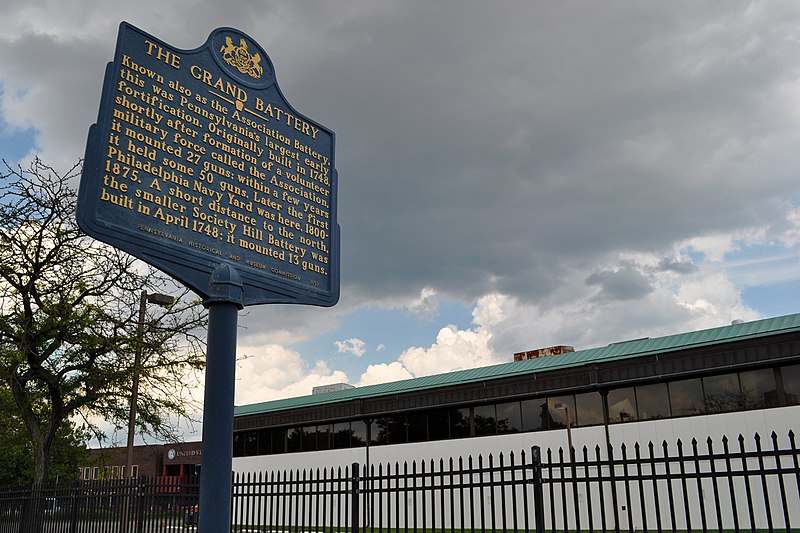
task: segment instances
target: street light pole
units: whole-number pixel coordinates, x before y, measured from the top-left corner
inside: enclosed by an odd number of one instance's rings
[[[573,446],[571,431],[571,423],[569,411],[567,403],[555,403],[553,406],[555,409],[564,410],[566,418],[566,425],[568,441],[569,452],[571,453]]]
[[[128,425],[127,444],[127,455],[125,477],[132,478],[133,454],[136,414],[137,408],[139,381],[139,370],[141,363],[142,352],[144,323],[147,303],[153,303],[165,307],[173,304],[176,299],[175,297],[157,293],[148,295],[147,291],[143,290],[140,297],[138,320],[136,334],[136,345],[132,375],[130,408]]]

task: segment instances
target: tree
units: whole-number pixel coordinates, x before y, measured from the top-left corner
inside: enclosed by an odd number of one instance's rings
[[[34,465],[33,450],[24,424],[18,413],[9,388],[0,383],[0,487],[27,484],[33,479]],[[68,421],[59,428],[52,444],[50,462],[50,476],[61,481],[70,481],[79,477],[78,467],[86,463],[88,455],[85,445],[87,435],[71,421]]]
[[[78,227],[75,219],[76,191],[70,185],[79,173],[79,164],[61,175],[37,159],[26,169],[7,165],[0,177],[0,378],[11,394],[15,410],[24,425],[34,459],[33,480],[37,484],[49,478],[54,442],[70,421],[81,420],[84,428],[98,432],[97,420],[107,420],[119,427],[125,426],[130,406],[129,398],[135,351],[142,350],[138,407],[138,432],[166,439],[174,438],[172,419],[189,416],[198,406],[191,394],[204,363],[202,338],[206,317],[201,307],[184,296],[168,308],[150,306],[141,334],[137,334],[139,298],[142,291],[160,292],[175,288],[167,277],[121,251],[88,238]]]

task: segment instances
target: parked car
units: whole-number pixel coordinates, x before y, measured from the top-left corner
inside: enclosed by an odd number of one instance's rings
[[[197,525],[199,513],[199,507],[196,503],[195,505],[188,507],[184,519],[185,524],[190,525]]]

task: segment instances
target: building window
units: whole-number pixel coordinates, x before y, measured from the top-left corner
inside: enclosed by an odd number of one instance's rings
[[[786,405],[795,405],[800,404],[800,365],[789,366],[781,367],[780,370],[784,391],[785,401]]]
[[[291,428],[288,435],[287,442],[287,452],[291,453],[300,452],[303,450],[302,443],[303,445],[303,432],[301,428]]]
[[[599,392],[591,392],[589,393],[579,394],[575,395],[576,416],[572,422],[574,426],[586,426],[603,424],[604,420],[603,416],[602,397]]]
[[[547,399],[548,419],[548,425],[546,429],[555,429],[566,428],[568,419],[570,427],[575,427],[575,416],[576,412],[575,405],[575,398],[572,394],[563,396],[551,397]]]
[[[527,432],[531,431],[535,431],[547,428],[547,421],[548,417],[547,402],[545,398],[536,398],[521,401],[522,421],[523,431]]]
[[[138,465],[132,465],[131,469],[132,475],[131,477],[135,479],[137,479],[139,476],[139,469]]]
[[[120,475],[120,467],[118,466],[112,466],[112,479],[119,479]]]
[[[690,379],[671,382],[668,385],[672,416],[683,416],[704,413],[705,401],[703,394],[702,384],[700,378]]]
[[[639,420],[646,420],[666,418],[670,418],[670,412],[669,391],[666,383],[657,383],[654,384],[635,387]]]
[[[302,428],[301,427],[302,435],[302,451],[317,451],[317,430],[316,426],[307,426]]]
[[[331,439],[331,434],[332,432],[330,423],[323,425],[317,426],[316,431],[317,439],[316,437],[317,447],[318,450],[327,450],[332,448]]]
[[[337,423],[333,425],[333,447],[336,449],[350,448],[350,444],[351,430],[349,421],[342,423]]]
[[[233,442],[233,457],[240,457],[244,456],[244,447],[245,433],[240,432],[238,433],[234,433]]]
[[[244,456],[254,456],[258,454],[258,446],[257,433],[252,431],[245,433],[244,444]]]
[[[475,432],[475,436],[481,436],[494,435],[497,433],[496,418],[496,408],[494,404],[489,405],[479,406],[474,407],[473,412]]]
[[[713,376],[703,378],[703,387],[704,391],[706,412],[711,413],[727,412],[739,410],[742,406],[741,397],[741,392],[737,373],[728,374]]]
[[[522,419],[520,402],[515,401],[513,402],[501,403],[496,405],[497,423],[497,433],[502,434],[522,432]]]
[[[462,408],[460,409],[454,409],[449,412],[450,432],[450,438],[463,438],[471,436],[470,425],[470,408]]]
[[[441,440],[450,438],[449,425],[449,416],[447,411],[437,410],[439,411],[432,411],[428,416],[428,422],[429,440]]]
[[[408,442],[423,442],[428,440],[427,429],[427,414],[423,412],[421,413],[412,413],[407,416]]]
[[[367,425],[365,421],[361,420],[356,420],[351,422],[351,434],[350,447],[365,447],[367,443]]]
[[[271,442],[271,436],[269,430],[264,429],[256,431],[257,449],[257,455],[267,455],[272,453]]]
[[[739,375],[742,401],[744,409],[754,409],[771,407],[775,407],[779,405],[777,389],[774,370],[771,368],[742,372]]]
[[[607,397],[609,417],[609,423],[615,423],[633,421],[638,420],[638,414],[635,390],[632,386],[624,388],[610,390]]]
[[[272,430],[270,432],[272,454],[282,453],[285,453],[287,450],[287,430],[284,428],[280,429]]]

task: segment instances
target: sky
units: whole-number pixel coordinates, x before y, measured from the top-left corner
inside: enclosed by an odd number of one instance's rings
[[[313,386],[342,382],[359,386],[511,361],[514,352],[562,344],[584,349],[633,338],[651,337],[800,312],[800,3],[788,1],[561,2],[525,1],[388,1],[374,0],[197,2],[193,1],[5,0],[0,38],[0,157],[13,163],[38,155],[49,165],[67,170],[83,155],[89,126],[96,121],[105,65],[112,60],[119,22],[126,21],[180,49],[199,47],[216,27],[233,27],[253,37],[269,54],[280,89],[297,111],[335,132],[341,250],[341,299],[334,308],[280,305],[248,307],[239,314],[237,405],[310,394]]]

